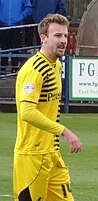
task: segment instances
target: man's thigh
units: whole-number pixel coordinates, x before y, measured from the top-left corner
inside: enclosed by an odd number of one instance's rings
[[[63,161],[61,156],[59,155],[61,154],[57,154],[57,159],[56,164],[52,170],[50,175],[50,179],[48,183],[48,190],[47,199],[46,201],[74,201],[74,197],[73,199],[70,183],[70,178],[68,168],[65,166],[64,161]]]
[[[43,176],[39,174],[38,176],[29,187],[29,189],[32,201],[46,201],[47,197],[48,182],[47,181],[44,177],[43,179]]]
[[[14,180],[15,193],[16,197],[15,201],[19,199],[19,201],[24,201],[24,198],[26,198],[26,201],[64,201],[62,200],[69,201],[74,201],[71,191],[70,186],[70,181],[69,172],[62,159],[59,154],[52,153],[54,154],[49,154],[38,156],[17,156],[16,154],[15,161]]]
[[[37,156],[39,155],[34,156],[30,155],[19,155],[15,154],[14,161],[14,175],[13,180],[14,178],[14,191],[15,201],[38,201],[42,200],[40,198],[44,201],[46,200],[47,192],[48,181],[47,180],[48,169],[46,172],[44,164],[44,156],[42,155]]]

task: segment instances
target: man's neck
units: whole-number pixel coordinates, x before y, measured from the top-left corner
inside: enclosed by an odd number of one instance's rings
[[[50,53],[50,52],[43,48],[42,47],[40,51],[52,62],[54,62],[58,59],[55,57],[54,56],[54,55]]]

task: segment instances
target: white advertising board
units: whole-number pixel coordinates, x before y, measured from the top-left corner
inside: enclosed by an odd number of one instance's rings
[[[97,58],[93,57],[89,58],[84,57],[76,57],[71,59],[70,69],[69,84],[69,88],[70,100],[89,100],[94,100],[98,99],[98,56]]]

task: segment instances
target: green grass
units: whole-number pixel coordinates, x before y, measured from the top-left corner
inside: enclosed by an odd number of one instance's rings
[[[13,154],[14,145],[15,141],[16,129],[16,115],[14,114],[7,114],[1,113],[0,116],[0,201],[12,201],[13,199],[12,195],[13,195],[12,178]]]
[[[98,201],[98,162],[97,158],[98,152],[98,114],[62,114],[61,117],[61,122],[69,128],[80,137],[81,141],[83,145],[83,149],[81,153],[75,154],[70,153],[69,148],[65,142],[62,137],[61,139],[61,152],[65,162],[68,166],[70,171],[72,187],[73,192],[75,200],[76,201]],[[12,180],[13,158],[13,152],[15,140],[16,130],[16,114],[8,114],[0,113],[0,201],[13,201],[13,197],[10,197],[13,195]]]
[[[74,132],[79,136],[83,145],[83,149],[81,153],[75,154],[70,153],[67,146],[66,150],[65,147],[65,143],[62,139],[61,142],[61,148],[63,157],[65,161],[69,167],[71,176],[72,186],[74,196],[76,201],[97,201],[98,199],[98,162],[97,158],[98,150],[98,114],[71,114],[65,115],[67,114],[62,114],[61,122],[65,125],[66,125]]]

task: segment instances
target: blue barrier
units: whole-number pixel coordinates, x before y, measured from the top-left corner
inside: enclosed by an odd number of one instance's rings
[[[62,56],[61,60],[64,64],[64,69],[65,67],[64,71],[65,70],[64,82],[63,87],[62,100],[64,104],[64,110],[67,114],[69,111],[69,56],[67,55],[63,57]]]
[[[65,67],[65,89],[66,99],[65,103],[66,113],[70,112],[69,111],[69,56],[66,56]]]

